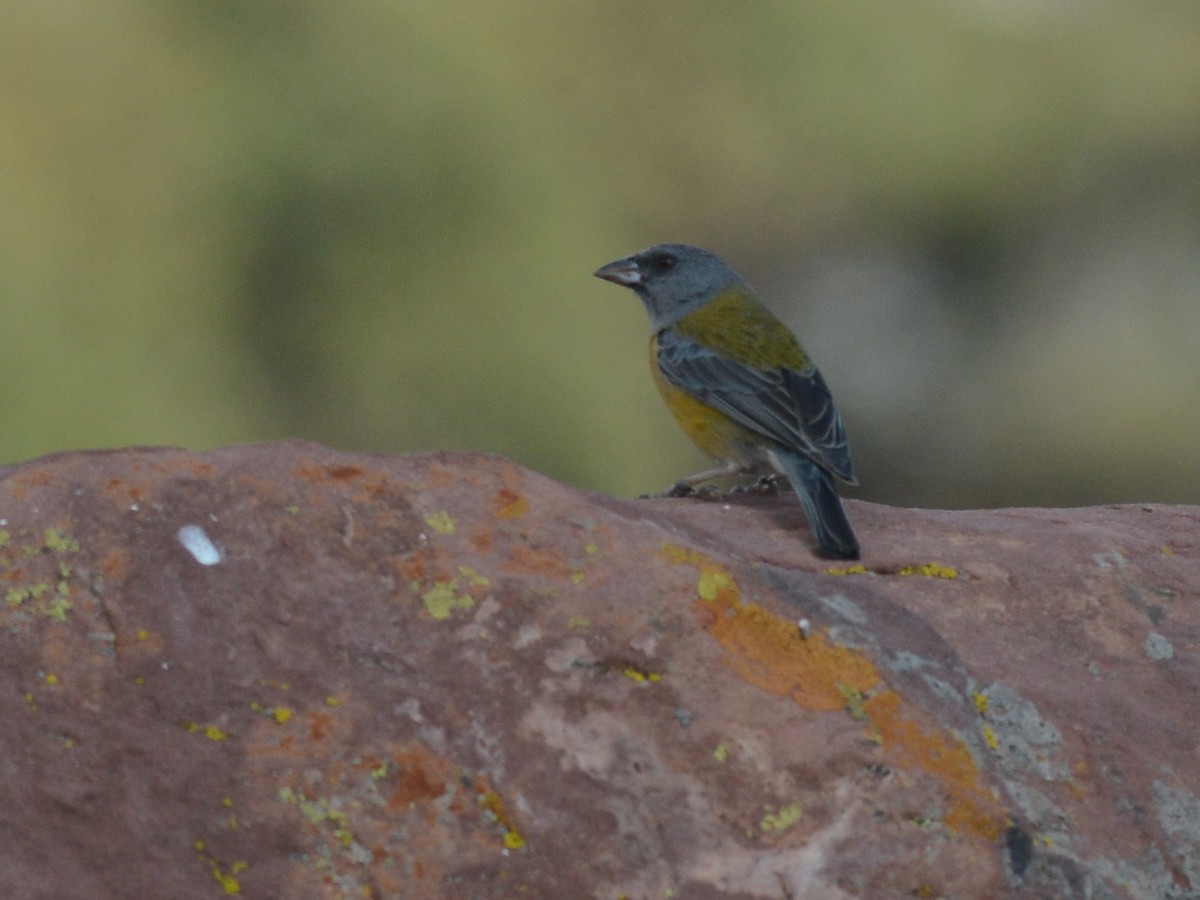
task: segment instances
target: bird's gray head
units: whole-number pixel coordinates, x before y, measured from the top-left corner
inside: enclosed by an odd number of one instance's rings
[[[732,286],[744,284],[736,272],[712,252],[684,244],[661,244],[603,266],[594,273],[596,277],[631,288],[642,300],[650,317],[652,330],[656,330],[670,325]]]

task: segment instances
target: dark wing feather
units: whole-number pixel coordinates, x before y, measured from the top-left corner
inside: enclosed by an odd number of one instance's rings
[[[824,379],[815,367],[809,366],[801,370],[787,368],[759,369],[718,354],[688,337],[667,328],[658,337],[658,363],[665,378],[691,395],[750,429],[804,455],[847,482],[856,483],[843,422]]]

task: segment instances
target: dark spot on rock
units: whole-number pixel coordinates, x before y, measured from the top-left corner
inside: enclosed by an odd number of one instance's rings
[[[1009,864],[1012,871],[1018,877],[1022,876],[1028,867],[1033,855],[1033,842],[1031,836],[1019,826],[1011,825],[1005,833],[1005,842],[1009,857]]]

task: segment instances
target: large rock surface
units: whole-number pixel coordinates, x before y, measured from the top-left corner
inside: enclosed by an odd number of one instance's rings
[[[1200,897],[1200,548],[1200,507],[1130,506],[1071,510],[921,511],[848,503],[866,554],[859,570],[814,558],[800,511],[791,496],[723,501],[609,499],[567,487],[501,459],[479,455],[363,456],[287,442],[202,453],[143,449],[63,455],[0,470],[0,645],[1,897],[10,898],[376,897],[495,898]]]

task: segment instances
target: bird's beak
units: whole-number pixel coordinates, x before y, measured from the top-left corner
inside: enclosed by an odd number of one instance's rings
[[[626,258],[609,263],[594,272],[594,276],[626,287],[642,284],[642,274],[636,262],[630,258]]]

